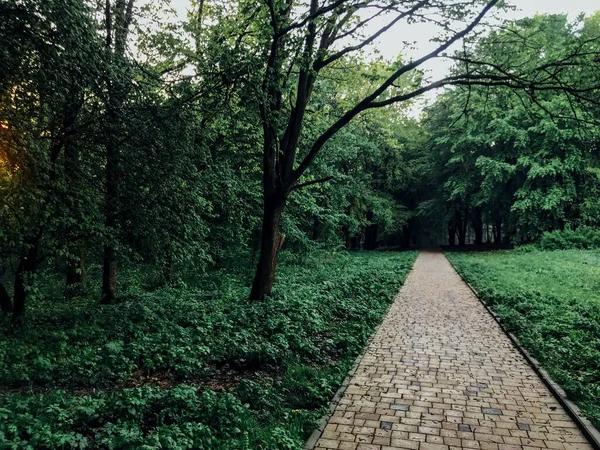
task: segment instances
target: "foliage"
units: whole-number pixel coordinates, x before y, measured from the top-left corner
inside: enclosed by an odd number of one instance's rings
[[[561,251],[515,250],[489,253],[451,253],[447,255],[463,276],[473,285],[480,295],[500,317],[507,328],[515,334],[523,346],[549,371],[551,375],[580,406],[588,418],[598,426],[600,421],[600,253],[596,251],[565,250]]]
[[[574,230],[568,229],[560,231],[547,232],[542,235],[539,242],[540,249],[549,250],[585,249],[600,249],[600,230],[589,227],[582,227]]]
[[[4,393],[0,398],[0,436],[5,448],[138,448],[230,448],[235,449],[300,448],[355,358],[386,311],[417,255],[413,252],[397,254],[312,254],[301,264],[291,265],[285,262],[274,296],[260,303],[247,301],[243,273],[217,272],[195,282],[197,287],[165,288],[151,292],[131,294],[128,300],[115,305],[97,305],[93,298],[51,304],[52,298],[35,300],[27,330],[18,329],[5,320],[0,341],[0,379]],[[207,390],[213,385],[227,392],[217,393]]]
[[[491,232],[496,243],[528,243],[540,238],[543,247],[596,246],[600,212],[599,106],[600,14],[568,21],[565,15],[538,16],[483,30],[485,15],[505,5],[501,0],[279,1],[231,0],[191,1],[186,17],[176,17],[168,0],[6,0],[0,4],[0,306],[4,314],[0,342],[0,382],[5,394],[0,431],[12,447],[192,448],[297,448],[389,303],[415,255],[344,255],[335,251],[441,243],[443,235],[465,244],[471,229],[478,244]],[[378,36],[400,23],[426,23],[440,31],[431,38],[437,50],[412,59],[401,53],[389,60],[373,56]],[[447,88],[420,120],[410,118],[414,98],[442,86]],[[423,71],[424,63],[439,56],[456,61],[450,75],[434,82]],[[157,410],[160,403],[177,405],[167,416]],[[208,392],[220,382],[227,395]],[[459,41],[463,50],[445,55]],[[277,261],[283,261],[283,271],[275,278]],[[258,268],[252,285],[249,271]]]
[[[600,164],[597,153],[597,116],[593,116],[592,108],[566,94],[544,89],[518,90],[512,88],[510,83],[501,83],[497,86],[470,86],[447,90],[429,110],[424,124],[431,133],[427,144],[430,157],[429,172],[435,179],[435,189],[428,207],[443,211],[451,233],[456,229],[464,245],[464,226],[480,232],[483,224],[494,227],[495,240],[520,244],[538,239],[543,232],[573,226],[598,226],[598,216],[594,214],[599,184],[596,173]],[[507,66],[512,73],[532,70],[536,67],[560,65],[565,52],[573,55],[594,40],[592,28],[599,18],[595,16],[569,23],[565,15],[546,15],[517,21],[478,40],[473,49],[455,54],[457,72],[469,66],[478,76],[494,65]],[[564,68],[559,75],[567,84],[581,78],[581,72]],[[597,90],[592,93],[597,100]],[[590,73],[588,80],[596,76]]]

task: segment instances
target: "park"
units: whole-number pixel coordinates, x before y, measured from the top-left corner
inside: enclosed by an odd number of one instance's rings
[[[600,404],[600,6],[591,1],[407,0],[6,0],[0,2],[0,450],[110,449],[341,450],[600,450]]]

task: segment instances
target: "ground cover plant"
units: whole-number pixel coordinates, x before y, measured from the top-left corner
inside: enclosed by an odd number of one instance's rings
[[[539,15],[501,21],[513,8],[504,0],[3,0],[0,4],[0,257],[0,448],[283,448],[299,446],[392,298],[415,255],[345,255],[339,250],[407,249],[414,245],[473,244],[501,247],[538,242],[546,249],[598,247],[600,223],[600,13]],[[416,25],[430,27],[422,42],[405,42],[387,33]],[[439,95],[419,114],[419,96],[436,91]],[[430,62],[444,59],[445,74],[429,72]],[[393,39],[394,54],[379,54],[386,36]]]
[[[500,317],[507,328],[516,335],[523,346],[530,352],[577,403],[596,426],[600,426],[600,251],[565,250],[549,251],[516,249],[518,250],[478,253],[451,253],[447,255],[458,270]]]
[[[93,298],[59,302],[54,298],[39,298],[25,328],[14,326],[8,318],[3,322],[0,337],[0,449],[24,448],[195,449],[223,448],[240,449],[301,448],[355,358],[387,310],[416,257],[416,252],[396,253],[320,254],[295,265],[285,263],[274,295],[262,302],[250,302],[245,294],[250,280],[249,274],[212,274],[203,280],[204,287],[168,288],[133,294],[117,305],[98,305]],[[210,284],[210,279],[220,279],[220,285]]]

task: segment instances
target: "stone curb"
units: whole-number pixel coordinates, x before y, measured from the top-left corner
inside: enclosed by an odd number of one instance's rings
[[[314,450],[314,449],[324,430],[328,422],[336,408],[351,380],[356,372],[359,365],[362,360],[367,353],[372,341],[379,331],[389,313],[389,310],[395,302],[399,292],[398,292],[391,303],[383,316],[381,321],[374,331],[368,339],[365,345],[364,351],[357,357],[346,377],[330,402],[328,412],[320,419],[318,427],[311,435],[304,446],[304,450]],[[404,281],[400,289],[401,290],[409,276],[413,272],[413,267],[407,274]]]
[[[466,280],[447,256],[444,250],[444,255],[454,270],[469,288],[511,341],[514,346],[521,354],[565,410],[595,450],[600,450],[600,433],[594,426],[582,413],[577,405],[572,401],[568,399],[566,394],[560,385],[553,380],[546,370],[542,368],[540,364],[519,342],[515,335],[508,331],[504,326],[500,318],[488,305],[480,296],[473,286]]]

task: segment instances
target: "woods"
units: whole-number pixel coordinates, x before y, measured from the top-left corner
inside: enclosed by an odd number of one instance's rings
[[[537,16],[487,31],[481,23],[498,2],[473,1],[460,9],[447,2],[318,2],[302,3],[200,2],[190,9],[185,22],[168,19],[168,3],[138,4],[134,1],[41,3],[31,0],[6,3],[2,8],[2,103],[2,257],[6,283],[14,292],[10,311],[21,317],[40,267],[63,265],[69,293],[83,294],[86,262],[95,263],[102,252],[102,303],[113,303],[117,298],[119,267],[141,262],[158,265],[169,283],[181,273],[226,265],[228,260],[242,258],[257,267],[249,298],[259,300],[272,293],[279,251],[317,245],[374,248],[378,245],[407,246],[425,239],[414,224],[426,221],[448,231],[443,243],[465,245],[468,229],[476,244],[491,240],[505,245],[534,240],[544,231],[596,224],[595,198],[598,188],[596,139],[598,68],[598,15],[569,23],[565,16]],[[390,28],[410,21],[429,21],[432,14],[442,17],[436,48],[415,59],[368,59],[364,51]],[[446,85],[446,90],[419,121],[407,114],[415,97]],[[450,75],[433,81],[420,68],[430,60],[444,57],[456,61]]]
[[[522,262],[538,281],[537,249],[564,251],[587,277],[592,272],[583,267],[598,256],[579,256],[572,248],[593,252],[600,244],[600,11],[589,15],[545,14],[505,21],[513,8],[500,0],[204,0],[180,2],[165,0],[6,0],[0,3],[0,428],[0,448],[83,448],[300,449],[410,271],[419,247],[438,246],[535,252]],[[481,269],[505,290],[489,293],[513,324],[521,324],[512,311],[522,311],[531,327],[536,328],[536,312],[514,303],[512,278],[496,276],[497,267],[484,258],[452,257],[482,287]],[[569,373],[563,377],[593,404],[594,377]],[[397,31],[394,58],[378,54],[386,36]],[[526,304],[540,307],[534,288],[528,287]],[[412,36],[420,29],[428,30],[425,43]],[[590,336],[576,342],[593,341],[595,321],[590,319]],[[586,410],[597,424],[598,409],[592,405]],[[555,305],[569,305],[561,296]]]

